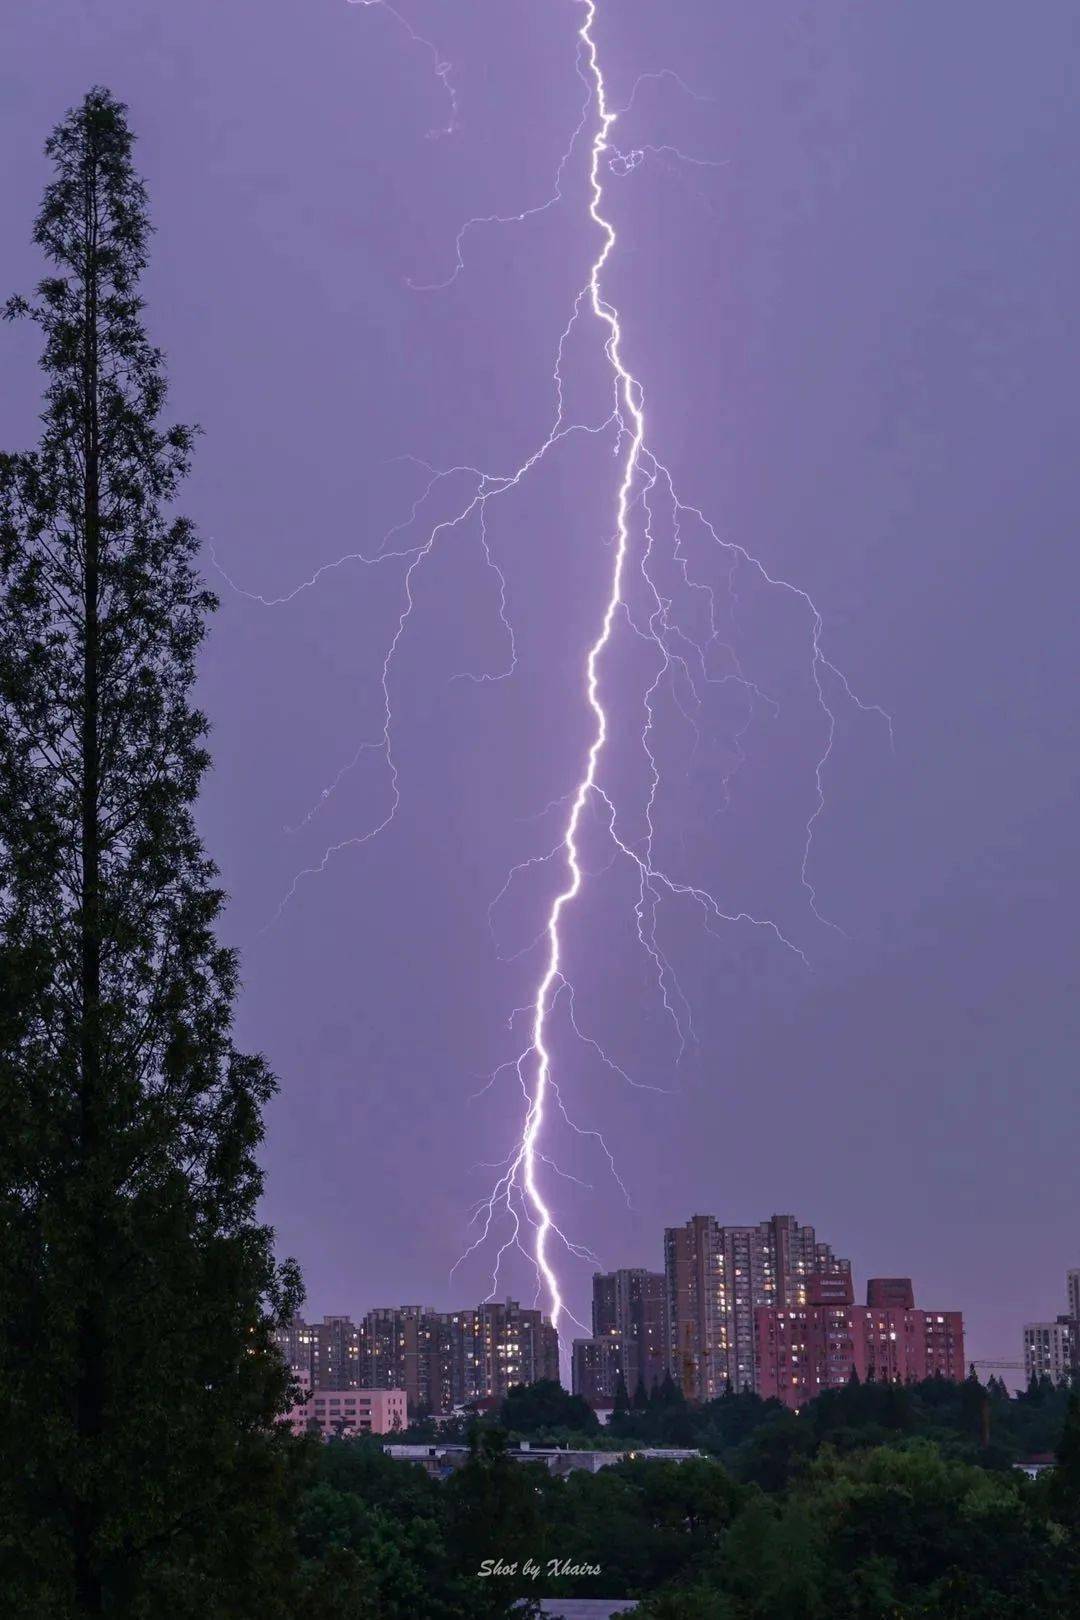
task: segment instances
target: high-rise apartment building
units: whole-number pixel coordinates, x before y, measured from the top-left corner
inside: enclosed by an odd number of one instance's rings
[[[1056,1384],[1080,1377],[1080,1267],[1068,1270],[1066,1277],[1067,1314],[1058,1316],[1052,1321],[1033,1322],[1024,1325],[1024,1363],[1026,1379],[1048,1377]]]
[[[511,1385],[558,1377],[558,1340],[550,1321],[539,1310],[523,1308],[513,1300],[485,1303],[475,1308],[443,1313],[415,1305],[369,1311],[363,1322],[360,1337],[360,1382],[364,1388],[405,1389],[411,1411],[428,1404],[435,1412],[446,1412],[454,1406],[481,1398],[503,1399]]]
[[[303,1318],[296,1316],[285,1327],[275,1330],[272,1337],[286,1364],[296,1372],[306,1376],[308,1389],[314,1387],[319,1381],[319,1335],[316,1327],[307,1323]]]
[[[695,1215],[683,1226],[665,1232],[665,1359],[672,1376],[689,1399],[707,1400],[720,1396],[729,1383],[734,1389],[756,1388],[755,1312],[762,1307],[794,1308],[806,1304],[807,1279],[825,1273],[850,1277],[850,1262],[834,1256],[829,1245],[818,1241],[814,1227],[802,1225],[791,1215],[776,1215],[754,1226],[723,1226],[712,1216]]]
[[[663,1380],[665,1373],[665,1275],[639,1268],[628,1268],[606,1274],[596,1273],[593,1278],[592,1324],[594,1339],[617,1337],[623,1346],[619,1364],[629,1392],[632,1396],[640,1380],[648,1391]]]
[[[762,1307],[755,1314],[758,1393],[796,1409],[823,1391],[843,1387],[855,1372],[862,1381],[907,1382],[937,1376],[960,1382],[965,1376],[963,1323],[961,1312],[916,1309],[909,1279],[870,1279],[866,1307],[853,1306],[850,1274],[820,1274],[807,1281],[805,1303],[790,1308]]]
[[[465,1402],[482,1397],[486,1392],[483,1388],[479,1317],[474,1309],[437,1313],[433,1328],[434,1337],[430,1375],[431,1401],[435,1411],[444,1413]]]
[[[434,1409],[443,1411],[462,1403],[484,1398],[503,1399],[512,1385],[559,1378],[558,1337],[550,1321],[539,1309],[524,1308],[509,1298],[503,1302],[486,1301],[475,1309],[438,1314],[433,1323],[429,1383]]]
[[[1067,1381],[1080,1364],[1080,1348],[1077,1321],[1069,1316],[1060,1316],[1053,1322],[1029,1323],[1024,1326],[1024,1363],[1026,1379],[1048,1377],[1055,1385]]]
[[[316,1329],[318,1337],[318,1375],[315,1381],[315,1386],[342,1390],[358,1387],[360,1383],[360,1334],[358,1326],[347,1316],[326,1316]]]
[[[630,1387],[625,1374],[626,1347],[620,1334],[609,1333],[605,1335],[573,1340],[572,1349],[572,1391],[590,1403],[614,1401],[621,1379],[629,1392]]]
[[[288,1365],[309,1375],[312,1387],[333,1387],[343,1389],[358,1386],[360,1380],[359,1329],[349,1316],[326,1316],[321,1323],[309,1323],[297,1316],[284,1327],[275,1331],[273,1338]]]
[[[397,1389],[406,1391],[410,1412],[422,1405],[436,1407],[432,1386],[433,1354],[436,1345],[438,1316],[432,1307],[406,1306],[370,1310],[362,1321],[360,1333],[360,1384],[368,1389]]]
[[[966,1375],[964,1356],[964,1337],[962,1313],[957,1311],[918,1311],[911,1313],[923,1317],[922,1377],[941,1377],[954,1381],[962,1381]],[[919,1360],[913,1364],[912,1376],[919,1378]],[[873,1324],[868,1311],[868,1331],[879,1324]],[[868,1345],[867,1356],[868,1367],[873,1364]],[[916,1357],[921,1353],[916,1345]]]
[[[474,1331],[479,1362],[479,1383],[476,1394],[502,1400],[512,1385],[559,1378],[559,1349],[557,1335],[549,1320],[537,1309],[523,1308],[515,1301],[508,1299],[504,1302],[487,1301],[477,1308]]]
[[[803,1304],[789,1308],[760,1307],[755,1311],[756,1389],[765,1398],[777,1398],[794,1409],[825,1390],[842,1388],[851,1378],[857,1334],[851,1278],[839,1275],[812,1280]]]

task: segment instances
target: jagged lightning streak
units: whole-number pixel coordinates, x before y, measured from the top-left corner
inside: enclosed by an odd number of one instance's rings
[[[610,110],[593,28],[596,16],[596,0],[582,0],[586,15],[579,31],[588,71],[594,82],[597,122],[591,150],[589,215],[602,234],[601,249],[592,266],[588,285],[592,314],[609,329],[604,349],[615,376],[617,394],[631,426],[623,432],[627,442],[617,497],[616,538],[609,592],[600,628],[586,658],[586,694],[596,723],[583,774],[574,794],[562,841],[569,878],[552,903],[547,922],[547,962],[535,994],[531,1050],[534,1061],[534,1082],[515,1168],[519,1172],[536,1221],[533,1240],[536,1267],[546,1286],[551,1320],[556,1332],[565,1307],[560,1284],[548,1254],[549,1238],[556,1225],[537,1178],[538,1147],[551,1081],[552,1058],[547,1042],[547,1025],[553,989],[561,982],[562,946],[559,927],[564,911],[578,896],[583,882],[577,839],[583,811],[597,784],[598,765],[608,736],[608,719],[601,700],[598,664],[609,641],[622,597],[622,581],[629,543],[628,508],[644,442],[645,427],[641,386],[625,367],[621,352],[622,331],[616,309],[603,298],[600,278],[617,241],[614,227],[601,212],[603,200],[601,168],[617,113]]]
[[[585,660],[585,695],[594,720],[593,736],[558,847],[565,865],[566,879],[551,903],[546,922],[546,960],[532,1006],[531,1042],[514,1064],[527,1105],[521,1138],[490,1198],[477,1207],[487,1213],[483,1233],[466,1255],[488,1237],[497,1206],[505,1205],[513,1223],[510,1237],[496,1255],[493,1289],[497,1286],[499,1262],[509,1246],[520,1246],[521,1226],[512,1195],[520,1177],[524,1213],[532,1228],[532,1256],[555,1329],[567,1308],[549,1249],[554,1234],[572,1254],[581,1252],[558,1227],[539,1181],[538,1164],[556,1165],[540,1149],[550,1092],[571,1125],[553,1075],[548,1021],[565,984],[560,926],[565,913],[581,893],[584,877],[578,838],[585,809],[596,798],[608,810],[608,832],[617,849],[637,866],[641,886],[637,908],[638,938],[655,962],[664,1007],[673,1019],[682,1049],[686,1037],[672,994],[686,1004],[656,943],[656,914],[660,888],[687,897],[716,917],[726,917],[710,893],[691,884],[676,882],[653,866],[653,809],[661,775],[649,739],[654,724],[653,697],[673,665],[681,666],[695,699],[697,686],[685,652],[673,652],[672,639],[689,640],[668,618],[668,606],[648,570],[654,542],[649,494],[661,479],[666,483],[675,512],[675,554],[687,586],[698,590],[681,555],[678,525],[682,515],[695,515],[719,544],[718,536],[699,511],[679,501],[670,471],[646,448],[643,387],[624,362],[619,311],[602,293],[602,275],[617,242],[615,228],[603,211],[603,169],[624,177],[642,162],[646,152],[670,149],[645,146],[622,152],[608,140],[619,113],[611,107],[594,32],[597,0],[579,0],[586,12],[579,33],[596,114],[589,169],[589,217],[601,234],[601,246],[589,272],[588,293],[593,316],[606,330],[604,350],[612,372],[623,458],[616,500],[615,541],[608,593],[599,629]],[[659,648],[662,662],[645,696],[646,725],[641,739],[651,771],[644,855],[639,854],[617,833],[618,811],[598,779],[609,728],[600,685],[600,664],[621,612],[633,630]],[[813,912],[822,920],[807,869],[815,825],[824,805],[822,774],[832,752],[836,721],[822,686],[822,671],[834,673],[847,695],[864,711],[875,706],[862,704],[820,649],[821,615],[805,592],[797,591],[811,612],[813,682],[827,725],[826,745],[814,771],[818,799],[808,821],[800,875]],[[640,496],[646,515],[642,576],[655,604],[645,631],[636,623],[624,598],[623,582],[630,548],[630,514],[639,471],[645,484]],[[732,575],[741,561],[754,566],[769,584],[795,590],[773,577],[743,549],[735,546]],[[764,696],[744,678],[735,659],[735,679],[755,696]],[[598,1137],[613,1173],[626,1193],[606,1143]],[[741,915],[739,919],[770,928],[782,939],[775,925]],[[708,681],[703,649],[690,641]],[[716,632],[711,593],[707,591],[714,639]],[[455,275],[462,264],[460,234]],[[559,168],[559,179],[573,145],[573,140]],[[741,731],[736,734],[736,750],[740,753]]]
[[[682,529],[694,522],[730,557],[726,588],[734,607],[739,569],[799,598],[810,617],[810,678],[825,725],[825,742],[815,768],[815,802],[805,825],[800,878],[812,913],[825,923],[808,870],[815,828],[825,804],[824,776],[837,730],[829,683],[864,713],[885,711],[861,701],[821,647],[823,616],[805,590],[771,574],[748,550],[720,536],[701,510],[680,498],[671,472],[646,444],[643,387],[624,362],[620,314],[601,289],[604,272],[616,247],[616,231],[604,211],[604,174],[626,178],[652,153],[717,168],[722,165],[665,146],[637,145],[624,152],[609,139],[615,122],[632,108],[641,83],[669,78],[701,101],[670,69],[640,75],[624,108],[611,106],[594,33],[599,0],[572,0],[585,14],[577,33],[576,70],[586,92],[581,114],[556,169],[551,195],[535,207],[469,219],[456,235],[454,266],[442,282],[409,282],[415,292],[445,289],[463,271],[466,235],[480,225],[512,226],[546,213],[564,201],[563,180],[583,132],[592,123],[587,172],[589,221],[601,244],[557,345],[554,374],[556,413],[547,437],[514,469],[497,473],[466,465],[438,471],[416,457],[408,457],[429,476],[406,518],[370,553],[355,551],[322,566],[292,591],[276,598],[241,593],[268,606],[285,604],[345,563],[372,568],[402,562],[403,603],[381,666],[382,735],[357,747],[299,824],[306,827],[365,753],[373,749],[384,757],[391,794],[390,809],[369,828],[327,848],[321,862],[298,873],[278,915],[304,879],[322,872],[339,850],[365,845],[391,824],[400,801],[390,684],[396,654],[413,613],[413,577],[439,543],[475,519],[485,564],[498,581],[498,617],[509,646],[506,667],[493,672],[461,671],[455,679],[505,681],[517,667],[517,647],[508,608],[507,580],[488,540],[487,504],[517,487],[550,450],[572,434],[613,435],[618,467],[611,568],[602,615],[583,667],[583,698],[592,719],[592,738],[573,788],[539,812],[565,811],[561,837],[546,853],[518,863],[491,905],[489,917],[519,871],[560,861],[563,873],[541,929],[510,961],[543,944],[543,962],[531,1000],[508,1018],[511,1034],[519,1017],[527,1019],[528,1045],[489,1075],[486,1092],[504,1072],[516,1075],[525,1109],[520,1134],[489,1195],[476,1203],[469,1227],[480,1226],[453,1269],[492,1239],[496,1222],[509,1219],[509,1235],[498,1245],[491,1279],[495,1294],[504,1256],[513,1247],[530,1260],[555,1327],[569,1310],[552,1256],[554,1240],[570,1255],[596,1264],[593,1252],[561,1231],[544,1191],[542,1168],[584,1187],[544,1150],[552,1112],[577,1136],[595,1140],[628,1204],[630,1196],[603,1135],[572,1118],[553,1070],[552,1023],[561,1000],[573,1035],[628,1085],[639,1086],[577,1023],[573,987],[564,972],[563,921],[592,873],[582,861],[581,844],[585,814],[598,817],[617,859],[637,870],[636,937],[652,963],[663,1007],[683,1049],[694,1036],[691,1009],[657,937],[659,908],[664,897],[688,901],[710,922],[743,923],[766,930],[806,964],[805,954],[771,921],[744,912],[728,913],[708,890],[670,874],[654,861],[654,820],[662,774],[652,738],[658,722],[654,704],[663,683],[698,741],[703,687],[734,683],[746,699],[745,713],[733,736],[734,760],[722,777],[723,809],[756,703],[777,712],[776,701],[747,678],[719,626],[713,588],[692,577]],[[657,667],[643,694],[644,722],[640,740],[648,771],[643,838],[623,832],[620,809],[601,777],[610,724],[601,689],[601,663],[621,622],[657,653]],[[564,415],[563,348],[585,307],[599,327],[611,383],[612,409],[601,423],[568,421]],[[673,537],[668,562],[705,613],[706,632],[700,640],[683,625],[659,578],[654,525],[661,502],[669,509]],[[405,538],[434,491],[462,479],[466,493],[418,539]],[[439,52],[381,0],[350,1],[389,11],[430,54],[457,113],[456,102]],[[644,515],[643,545],[636,551],[631,534],[639,507]],[[723,674],[710,673],[717,647],[728,660]],[[626,577],[632,554],[637,565],[631,588]]]

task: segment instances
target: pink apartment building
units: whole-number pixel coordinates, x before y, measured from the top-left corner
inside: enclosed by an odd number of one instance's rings
[[[808,1280],[805,1303],[789,1309],[762,1307],[756,1311],[757,1390],[763,1397],[775,1397],[794,1410],[825,1390],[843,1388],[855,1372],[861,1381],[905,1382],[937,1376],[960,1382],[965,1376],[963,1320],[960,1312],[916,1309],[909,1278],[870,1279],[866,1307],[853,1305],[850,1274],[824,1275]]]
[[[306,1397],[289,1411],[286,1418],[294,1434],[301,1435],[316,1427],[325,1439],[364,1433],[385,1434],[404,1429],[407,1423],[406,1395],[403,1390],[326,1389],[320,1387],[310,1390],[309,1375],[302,1373],[298,1376]]]

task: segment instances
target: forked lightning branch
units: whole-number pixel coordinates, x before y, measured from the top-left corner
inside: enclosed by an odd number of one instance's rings
[[[413,290],[435,294],[467,270],[464,247],[474,226],[512,226],[565,203],[564,180],[577,158],[587,165],[587,203],[579,223],[583,240],[597,243],[587,276],[556,345],[553,377],[556,413],[548,434],[516,468],[498,473],[475,465],[436,470],[416,456],[427,481],[405,518],[376,545],[326,562],[293,590],[277,599],[241,592],[270,607],[287,603],[339,567],[401,568],[403,599],[382,661],[382,730],[345,750],[345,761],[303,820],[307,826],[364,753],[382,755],[390,783],[390,808],[371,825],[326,848],[320,861],[298,873],[280,908],[345,850],[366,845],[391,823],[400,802],[392,689],[395,658],[413,615],[415,575],[446,536],[471,520],[478,522],[486,565],[497,577],[500,625],[507,644],[506,668],[472,679],[507,680],[515,675],[517,651],[504,572],[490,546],[486,522],[488,505],[524,483],[537,464],[570,435],[589,435],[613,446],[619,465],[610,529],[598,544],[614,536],[605,597],[598,602],[593,639],[581,652],[581,702],[592,732],[575,785],[559,803],[564,818],[561,836],[545,853],[525,859],[509,875],[503,892],[523,868],[548,863],[561,877],[535,942],[543,955],[530,1001],[509,1014],[510,1029],[522,1026],[525,1044],[493,1073],[514,1075],[521,1091],[521,1128],[490,1191],[473,1209],[469,1242],[457,1264],[485,1250],[491,1254],[491,1295],[500,1287],[500,1268],[512,1249],[526,1257],[557,1331],[563,1314],[577,1323],[568,1305],[560,1258],[597,1264],[598,1257],[559,1223],[555,1191],[563,1175],[550,1146],[557,1126],[592,1140],[625,1197],[629,1196],[601,1132],[571,1116],[553,1056],[552,1017],[560,1001],[568,1007],[571,1031],[631,1085],[635,1083],[580,1029],[572,985],[564,972],[567,936],[587,900],[589,880],[580,849],[586,814],[603,826],[614,859],[626,864],[634,883],[633,923],[680,1052],[693,1033],[693,1012],[660,940],[657,923],[664,905],[695,908],[707,930],[723,924],[762,931],[805,962],[804,950],[769,917],[727,910],[713,892],[654,858],[655,817],[662,780],[656,739],[662,724],[659,695],[677,684],[698,702],[709,685],[733,684],[745,698],[745,723],[732,740],[737,759],[755,706],[773,701],[744,675],[734,648],[723,644],[727,669],[718,676],[712,655],[722,641],[713,586],[692,576],[683,538],[691,525],[724,555],[731,592],[742,572],[797,599],[806,613],[809,677],[822,718],[822,748],[816,763],[801,859],[801,878],[809,909],[823,922],[809,870],[815,826],[825,806],[824,780],[837,728],[830,692],[892,725],[883,709],[862,702],[822,649],[823,616],[805,590],[772,575],[750,551],[720,535],[698,506],[683,502],[670,469],[648,445],[644,384],[630,369],[624,354],[624,313],[609,298],[604,281],[621,242],[605,207],[605,187],[632,174],[650,152],[666,151],[678,160],[708,163],[668,147],[618,148],[612,133],[645,79],[671,79],[681,93],[693,93],[667,68],[641,74],[620,110],[613,101],[597,42],[598,0],[574,0],[580,22],[568,44],[585,95],[579,121],[568,137],[548,200],[508,215],[468,220],[457,235],[452,274]],[[564,358],[568,337],[583,320],[594,323],[610,379],[610,412],[600,422],[567,421],[564,406]],[[640,742],[647,786],[645,804],[624,804],[604,771],[614,709],[623,703],[644,714]],[[636,692],[616,691],[604,668],[617,636],[629,634],[649,645],[654,672]],[[428,51],[448,99],[449,121],[432,136],[452,135],[460,112],[450,66],[437,49],[382,0],[352,0],[370,10],[389,13],[412,43]],[[706,636],[660,584],[660,562],[677,570],[689,595],[705,606]],[[455,509],[412,540],[436,487],[463,482],[466,493]],[[673,536],[662,555],[655,518],[662,508]],[[636,814],[645,836],[627,832]],[[634,322],[648,321],[648,310],[633,310]]]

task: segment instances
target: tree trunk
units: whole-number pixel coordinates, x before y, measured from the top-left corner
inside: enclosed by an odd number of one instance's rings
[[[88,1248],[78,1328],[77,1429],[84,1465],[89,1467],[89,1478],[77,1487],[74,1529],[76,1591],[79,1610],[91,1615],[103,1613],[103,1594],[96,1541],[100,1515],[94,1468],[104,1413],[104,1356],[102,1302],[93,1271],[102,1233],[101,1202],[105,1189],[100,1160],[102,1119],[100,849],[99,808],[100,740],[98,671],[100,564],[101,558],[98,393],[98,235],[97,156],[90,136],[85,159],[85,227],[83,397],[83,668],[81,820],[82,884],[80,919],[81,1018],[79,1108],[79,1209]]]

